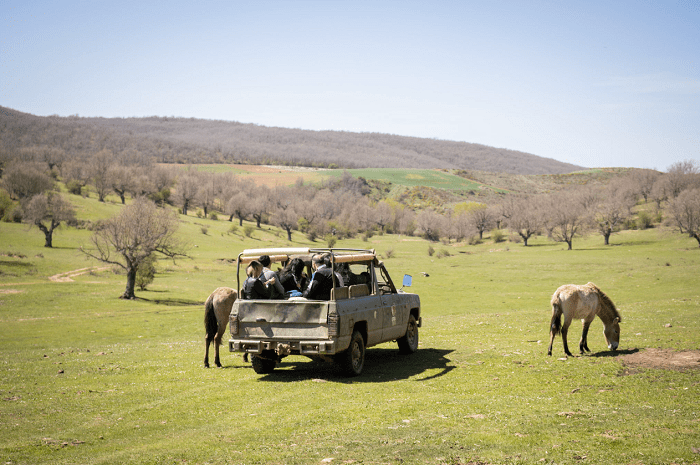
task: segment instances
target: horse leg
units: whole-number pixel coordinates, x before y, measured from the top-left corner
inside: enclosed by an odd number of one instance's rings
[[[580,343],[580,353],[582,354],[586,353],[584,351],[590,352],[590,350],[587,345],[587,337],[591,322],[588,322],[584,321],[582,335]]]
[[[546,354],[550,356],[552,355],[552,351],[553,343],[555,336],[554,331],[550,331],[550,341],[548,349],[548,354]]]
[[[568,347],[568,342],[567,338],[568,332],[568,324],[564,324],[564,325],[561,330],[561,332],[563,343],[565,354],[569,356],[573,356],[570,351]]]
[[[219,354],[222,338],[226,328],[226,321],[224,324],[220,324],[214,341],[215,349],[215,365],[220,368],[222,367],[220,360]]]
[[[206,341],[206,345],[204,362],[204,366],[205,368],[209,368],[209,348],[211,341],[211,340],[207,335]]]

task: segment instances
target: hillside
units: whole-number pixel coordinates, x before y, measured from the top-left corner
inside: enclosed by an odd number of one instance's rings
[[[64,117],[54,116],[42,117],[0,107],[0,137],[3,151],[15,151],[25,147],[45,145],[61,148],[69,154],[86,156],[106,148],[117,154],[130,150],[151,157],[162,163],[241,163],[353,168],[390,168],[395,167],[423,169],[434,168],[471,170],[517,174],[562,174],[578,170],[582,167],[522,152],[469,143],[372,133],[359,133],[332,131],[316,131],[270,127],[233,122],[182,118],[159,117],[137,118],[85,118],[76,116]]]

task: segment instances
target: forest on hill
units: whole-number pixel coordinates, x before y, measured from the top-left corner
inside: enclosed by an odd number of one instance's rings
[[[175,163],[192,164],[215,163],[269,164],[334,168],[434,168],[472,170],[526,175],[531,174],[561,174],[580,170],[582,167],[522,152],[471,143],[400,136],[376,133],[359,133],[336,131],[316,131],[270,127],[233,122],[171,117],[123,118],[87,118],[76,116],[62,117],[56,116],[40,117],[0,106],[0,152],[12,155],[27,147],[46,146],[61,150],[73,157],[88,158],[103,149],[111,151],[117,157],[125,156],[151,158],[160,163]]]

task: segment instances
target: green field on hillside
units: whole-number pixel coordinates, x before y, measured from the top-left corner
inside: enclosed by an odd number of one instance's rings
[[[0,362],[3,368],[0,383],[0,460],[12,464],[204,463],[215,464],[535,464],[546,463],[637,464],[698,464],[700,443],[700,369],[664,369],[629,365],[626,358],[659,349],[683,351],[700,349],[700,249],[692,238],[666,230],[625,231],[612,236],[610,247],[597,235],[575,239],[573,250],[538,236],[529,247],[509,242],[493,243],[488,237],[479,245],[431,243],[416,237],[384,235],[338,241],[336,247],[376,248],[396,282],[405,273],[413,275],[413,291],[421,296],[423,322],[418,353],[402,357],[393,342],[368,349],[364,373],[358,378],[344,378],[334,366],[294,356],[286,358],[272,374],[259,376],[241,358],[222,349],[223,369],[204,369],[203,302],[217,286],[235,286],[235,258],[242,249],[289,245],[285,233],[266,224],[246,238],[239,227],[233,234],[229,222],[181,216],[180,233],[190,243],[190,258],[159,261],[156,281],[134,301],[118,300],[127,279],[78,252],[92,232],[64,227],[54,235],[54,249],[43,248],[43,234],[24,225],[0,223]],[[620,350],[610,353],[605,346],[600,319],[593,323],[589,335],[590,355],[565,358],[560,337],[555,341],[553,357],[547,355],[551,295],[560,284],[594,282],[612,298],[623,316]],[[107,204],[70,195],[81,219],[105,218],[124,208],[111,198]],[[576,350],[582,324],[574,322],[569,333],[569,347]],[[292,246],[322,245],[294,232]]]
[[[346,171],[356,177],[363,177],[369,180],[375,180],[389,182],[396,185],[411,187],[420,186],[451,190],[479,190],[483,185],[455,175],[447,171],[439,170],[417,169],[367,169],[351,169]],[[333,176],[341,176],[344,170],[328,170],[327,173]]]

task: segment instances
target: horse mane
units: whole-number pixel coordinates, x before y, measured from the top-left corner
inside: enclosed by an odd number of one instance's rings
[[[611,313],[613,318],[619,318],[620,323],[622,320],[621,316],[615,305],[609,297],[599,288],[593,283],[589,282],[586,286],[590,287],[596,291],[601,301],[602,306],[606,309],[608,313]]]

